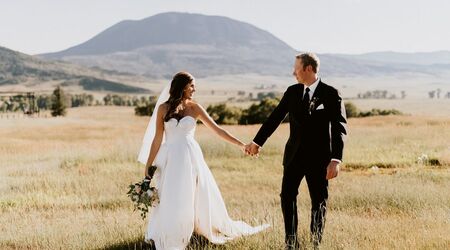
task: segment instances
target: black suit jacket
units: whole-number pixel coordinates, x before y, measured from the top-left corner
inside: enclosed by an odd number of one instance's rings
[[[302,162],[313,163],[320,163],[327,164],[332,158],[342,160],[344,144],[344,136],[347,134],[346,129],[346,119],[345,108],[337,90],[323,82],[319,81],[315,91],[311,100],[314,103],[308,107],[310,112],[302,110],[301,104],[304,92],[304,85],[300,84],[296,84],[289,87],[284,94],[279,104],[264,123],[253,140],[257,144],[262,146],[289,113],[290,135],[285,148],[283,163],[285,167],[291,164],[295,156],[301,156]]]

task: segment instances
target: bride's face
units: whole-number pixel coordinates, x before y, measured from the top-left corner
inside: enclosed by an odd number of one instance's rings
[[[194,80],[185,87],[183,96],[185,100],[186,99],[191,100],[193,97],[193,95],[195,91],[195,80]]]

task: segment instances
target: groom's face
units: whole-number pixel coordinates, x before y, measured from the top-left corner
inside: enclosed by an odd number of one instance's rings
[[[306,71],[306,69],[303,69],[303,64],[301,60],[302,59],[296,59],[294,66],[294,70],[293,74],[299,83],[300,83],[304,82]]]

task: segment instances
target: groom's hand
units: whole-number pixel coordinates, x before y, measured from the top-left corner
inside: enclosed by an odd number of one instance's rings
[[[246,151],[247,155],[256,156],[256,157],[258,156],[260,151],[260,147],[254,143],[252,142],[248,144],[245,147],[245,153]]]
[[[329,180],[334,178],[338,176],[340,169],[339,162],[332,160],[327,167],[327,172],[326,179]]]

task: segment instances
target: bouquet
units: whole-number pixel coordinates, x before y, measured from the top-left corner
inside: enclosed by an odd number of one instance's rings
[[[134,211],[138,210],[141,212],[141,216],[143,220],[145,219],[150,207],[155,206],[159,203],[158,190],[154,187],[150,186],[154,173],[158,167],[152,165],[149,169],[149,176],[151,177],[146,177],[141,181],[134,184],[129,184],[129,191],[126,193],[133,203],[134,207]]]

